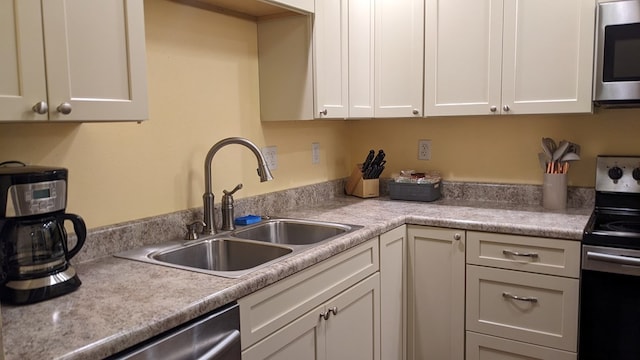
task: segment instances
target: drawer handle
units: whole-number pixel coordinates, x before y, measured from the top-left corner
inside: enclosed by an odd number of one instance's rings
[[[523,257],[529,257],[531,258],[536,259],[539,257],[538,253],[523,253],[515,251],[509,250],[504,250],[502,251],[504,255],[518,256]]]
[[[524,297],[511,294],[507,292],[503,292],[502,294],[503,298],[504,298],[521,301],[533,303],[537,303],[538,302],[538,298],[534,297]]]

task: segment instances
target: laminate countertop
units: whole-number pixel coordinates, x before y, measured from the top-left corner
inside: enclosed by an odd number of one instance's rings
[[[558,212],[547,211],[540,207],[491,203],[442,200],[432,203],[393,201],[386,198],[364,199],[341,197],[316,206],[271,215],[283,217],[318,220],[363,225],[361,229],[239,278],[230,279],[108,256],[76,265],[78,274],[83,283],[79,289],[67,295],[27,306],[2,306],[3,338],[6,359],[96,359],[106,357],[242,297],[345,250],[403,224],[413,224],[481,231],[546,237],[580,241],[592,208],[570,209]]]

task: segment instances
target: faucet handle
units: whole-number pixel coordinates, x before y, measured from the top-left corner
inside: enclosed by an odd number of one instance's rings
[[[186,225],[187,231],[187,232],[185,236],[185,240],[194,240],[198,239],[198,225],[199,225],[203,228],[207,225],[202,221],[198,220],[193,222]]]
[[[234,193],[243,188],[243,184],[241,183],[240,183],[231,191],[223,190],[223,193],[228,196],[232,196]]]

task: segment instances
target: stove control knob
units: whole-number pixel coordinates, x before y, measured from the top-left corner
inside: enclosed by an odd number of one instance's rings
[[[623,174],[623,170],[619,167],[617,166],[613,166],[615,167],[611,167],[608,171],[608,176],[615,182],[621,178],[622,178]]]
[[[640,181],[640,167],[638,167],[634,169],[632,173],[633,178],[637,181]]]

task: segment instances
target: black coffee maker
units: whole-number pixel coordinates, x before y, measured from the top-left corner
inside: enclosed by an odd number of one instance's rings
[[[33,303],[68,293],[78,288],[81,284],[74,268],[69,264],[69,260],[80,251],[86,237],[86,225],[78,215],[65,213],[68,169],[38,166],[0,166],[0,296],[2,301],[16,305]],[[64,221],[71,221],[78,240],[70,250],[64,225]]]

